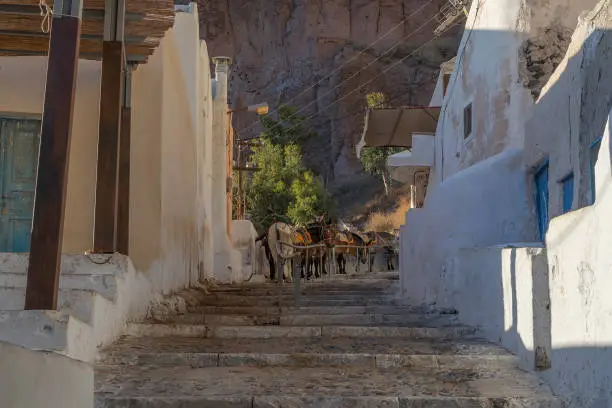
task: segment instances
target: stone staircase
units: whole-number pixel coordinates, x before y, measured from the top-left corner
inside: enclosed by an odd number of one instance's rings
[[[149,283],[146,278],[135,270],[127,257],[116,254],[111,256],[62,255],[57,311],[48,311],[24,310],[27,276],[28,256],[24,254],[15,254],[3,253],[0,257],[0,340],[35,350],[44,350],[56,352],[78,360],[93,362],[100,344],[107,344],[122,333],[125,322],[130,316],[143,316],[153,297]]]
[[[561,403],[535,375],[518,369],[518,360],[508,352],[479,338],[476,330],[457,323],[457,317],[401,305],[387,295],[396,282],[374,274],[368,279],[351,279],[302,285],[300,300],[297,305],[291,285],[280,288],[270,283],[219,286],[211,292],[189,297],[186,313],[168,314],[128,326],[128,334],[102,351],[96,367],[96,408],[282,408],[314,407],[337,408],[401,407],[405,408],[438,407],[562,407]]]

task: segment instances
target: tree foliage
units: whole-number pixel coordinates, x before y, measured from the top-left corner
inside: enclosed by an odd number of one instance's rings
[[[389,171],[387,167],[387,161],[389,156],[402,151],[402,148],[392,147],[369,147],[363,149],[360,156],[360,160],[366,172],[376,176],[381,177],[385,187],[385,192],[388,194],[391,183],[391,179]],[[366,95],[366,101],[368,108],[387,108],[389,105],[386,95],[381,92],[374,92]]]
[[[305,168],[299,143],[314,135],[307,128],[302,118],[296,115],[294,108],[283,107],[279,109],[278,121],[266,115],[261,120],[264,130],[260,138],[262,144],[253,147],[251,160],[258,169],[246,186],[249,217],[259,231],[263,233],[273,222],[282,221],[298,225],[303,225],[321,214],[332,210],[332,202],[320,179],[312,171]]]

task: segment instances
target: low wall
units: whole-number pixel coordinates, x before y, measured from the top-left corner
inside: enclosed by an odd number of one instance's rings
[[[612,170],[610,148],[611,116],[605,131],[595,169],[596,201],[594,205],[557,217],[550,222],[546,239],[550,269],[550,289],[552,324],[551,330],[552,342],[552,369],[544,373],[544,377],[558,394],[568,399],[572,407],[594,408],[612,406],[612,297],[609,292],[612,285],[612,253],[609,246],[612,241]]]
[[[232,220],[231,233],[233,248],[241,252],[242,264],[242,268],[239,275],[241,275],[241,281],[252,279],[256,275],[263,275],[262,269],[258,267],[258,253],[255,241],[257,239],[258,235],[251,221],[245,220]]]
[[[402,291],[408,302],[415,304],[438,302],[441,278],[445,272],[446,260],[454,258],[460,248],[484,247],[515,242],[533,242],[536,237],[536,225],[529,201],[528,177],[522,166],[522,155],[520,150],[508,150],[458,173],[446,180],[430,193],[423,208],[408,211],[405,225],[402,229],[400,238],[401,252],[401,281]]]
[[[91,366],[54,353],[30,351],[19,347],[0,342],[0,406],[8,408],[32,408],[36,407],[55,408],[93,408],[94,384],[93,370]]]
[[[450,260],[441,284],[441,302],[444,306],[456,309],[462,322],[479,328],[488,339],[501,344],[518,355],[523,367],[531,370],[549,367],[550,345],[550,316],[548,294],[548,268],[545,249],[541,246],[521,247],[494,246],[494,247],[460,250],[455,258]]]

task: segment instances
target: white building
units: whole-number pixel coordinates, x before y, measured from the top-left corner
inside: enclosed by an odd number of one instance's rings
[[[430,173],[424,207],[410,210],[401,232],[401,284],[404,297],[410,303],[455,308],[463,322],[481,327],[486,336],[519,354],[525,368],[538,370],[558,394],[568,399],[570,407],[612,407],[612,363],[610,318],[612,303],[607,295],[612,265],[612,254],[609,250],[609,189],[612,179],[609,137],[612,87],[608,79],[612,73],[612,6],[610,0],[579,2],[560,0],[536,5],[515,0],[474,0],[448,85],[443,67],[437,90],[444,94],[437,126],[431,162],[416,160],[424,149],[414,142],[419,136],[413,135],[412,151],[391,157],[389,165],[405,165],[408,175],[416,164],[429,164]]]
[[[174,22],[159,33],[159,43],[143,63],[131,73],[131,123],[128,196],[119,196],[128,203],[129,220],[126,224],[127,247],[105,254],[88,254],[95,244],[96,217],[98,144],[102,74],[102,61],[79,59],[67,182],[67,194],[61,253],[58,311],[24,311],[33,199],[16,201],[19,194],[33,197],[38,163],[39,132],[44,100],[47,57],[32,55],[0,56],[0,137],[3,148],[0,163],[1,192],[0,241],[0,340],[31,348],[56,351],[78,360],[93,361],[99,346],[110,343],[121,333],[127,320],[143,317],[148,309],[166,296],[208,280],[240,282],[250,276],[249,265],[243,265],[241,251],[248,255],[253,248],[254,229],[249,222],[241,221],[232,237],[226,227],[226,171],[228,58],[215,59],[215,73],[212,79],[207,46],[199,37],[198,11],[195,4],[175,8],[172,1],[159,2],[147,11],[162,14],[162,21]],[[128,21],[128,32],[132,24],[142,27],[140,20]],[[142,4],[128,1],[128,10]],[[38,6],[32,6],[34,18],[38,18]],[[24,14],[30,5],[20,9]],[[25,225],[21,229],[8,226]]]

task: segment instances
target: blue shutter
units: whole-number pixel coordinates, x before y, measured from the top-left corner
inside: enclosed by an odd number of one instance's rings
[[[574,177],[573,173],[568,176],[562,180],[563,205],[563,213],[566,213],[572,210],[573,201],[574,195]]]
[[[548,194],[548,160],[536,171],[534,179],[536,190],[536,205],[538,224],[539,239],[544,242],[548,224],[548,203],[549,199]]]

